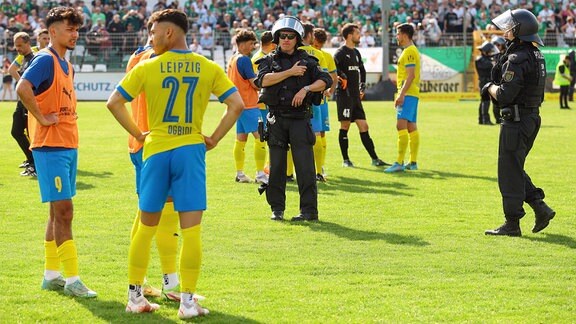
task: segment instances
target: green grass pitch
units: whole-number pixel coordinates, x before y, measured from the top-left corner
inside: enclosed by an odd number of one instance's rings
[[[529,206],[522,222],[523,238],[485,237],[483,231],[501,225],[503,219],[496,175],[498,127],[477,125],[477,102],[427,102],[420,102],[419,123],[421,146],[418,162],[420,171],[385,175],[380,168],[372,167],[354,125],[350,132],[350,156],[357,168],[341,168],[335,105],[330,103],[332,132],[328,132],[327,183],[319,183],[319,223],[307,224],[276,223],[269,220],[270,210],[255,184],[236,184],[232,152],[234,130],[208,155],[208,207],[203,220],[203,266],[197,292],[207,297],[203,304],[212,313],[196,321],[219,323],[352,323],[471,322],[564,323],[576,321],[576,246],[575,169],[576,111],[560,111],[556,102],[545,102],[542,111],[542,128],[525,167],[535,183],[546,191],[546,202],[557,211],[557,216],[541,234],[531,234],[534,218]],[[127,294],[127,256],[131,226],[138,202],[134,190],[134,172],[127,153],[127,135],[101,102],[80,102],[78,106],[80,136],[79,167],[75,205],[74,235],[77,243],[81,278],[100,295],[94,300],[80,300],[40,290],[43,267],[43,235],[49,207],[40,203],[37,181],[20,176],[18,166],[24,158],[9,133],[15,103],[1,102],[0,121],[2,156],[0,163],[0,323],[58,322],[67,323],[177,322],[177,305],[160,300],[161,309],[153,314],[131,315],[124,313]],[[396,158],[395,114],[391,102],[365,102],[371,135],[381,158],[389,162]],[[211,103],[205,117],[204,133],[210,133],[224,110],[221,104]],[[153,246],[148,280],[159,288],[161,280],[157,251]],[[298,213],[297,185],[288,183],[287,218]],[[255,176],[251,140],[246,149],[246,171],[251,177]]]

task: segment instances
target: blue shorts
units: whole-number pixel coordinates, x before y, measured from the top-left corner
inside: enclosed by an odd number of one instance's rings
[[[405,96],[404,102],[403,106],[397,108],[397,119],[404,119],[412,123],[416,123],[417,119],[418,104],[419,98],[412,96]]]
[[[32,150],[39,184],[42,202],[49,202],[72,199],[76,192],[76,181],[78,157],[77,149],[57,148],[38,148]]]
[[[322,131],[322,121],[321,110],[321,106],[312,105],[312,109],[313,115],[311,120],[312,130],[314,133],[318,133]]]
[[[168,151],[155,154],[146,159],[143,164],[140,185],[139,208],[143,211],[152,213],[161,211],[169,194],[173,197],[175,211],[181,212],[205,210],[207,205],[206,190],[206,165],[205,161],[206,149],[205,143],[179,147]]]
[[[259,107],[254,109],[245,109],[240,116],[236,124],[236,134],[247,134],[255,132],[258,130],[258,120],[261,115]]]
[[[324,101],[320,106],[320,113],[322,120],[322,130],[323,132],[330,131],[329,111],[328,107],[328,103],[325,99]]]
[[[130,158],[135,170],[136,192],[137,194],[141,194],[140,193],[141,169],[143,164],[142,157],[143,149],[140,149],[138,152],[134,153],[130,153]]]

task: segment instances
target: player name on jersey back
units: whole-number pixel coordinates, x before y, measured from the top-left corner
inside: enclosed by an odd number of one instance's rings
[[[161,62],[160,67],[160,73],[200,73],[200,62],[186,61],[169,61],[167,62]]]

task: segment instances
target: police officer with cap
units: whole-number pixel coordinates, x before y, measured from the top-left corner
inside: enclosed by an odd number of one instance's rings
[[[498,182],[503,201],[505,223],[497,229],[484,231],[486,235],[522,236],[519,221],[525,214],[522,203],[527,202],[535,212],[535,224],[531,232],[537,233],[547,227],[555,212],[543,200],[545,196],[544,191],[534,185],[524,169],[525,160],[533,145],[541,125],[539,108],[543,100],[546,72],[544,57],[536,45],[544,46],[537,33],[539,26],[536,18],[530,11],[523,9],[507,11],[493,19],[493,23],[503,32],[507,42],[507,50],[501,59],[504,63],[496,73],[501,75],[501,84],[487,83],[482,90],[488,93],[502,106],[502,120],[499,143],[498,170]]]
[[[270,169],[269,182],[266,191],[266,197],[272,211],[271,220],[283,220],[285,207],[286,172],[287,150],[291,147],[296,171],[300,197],[300,214],[292,218],[292,221],[318,221],[316,177],[313,152],[315,137],[310,124],[312,103],[318,105],[322,99],[322,91],[331,86],[332,82],[330,75],[320,69],[317,59],[309,55],[303,50],[298,49],[302,44],[304,30],[300,21],[296,17],[286,16],[275,23],[272,29],[273,38],[278,47],[273,51],[258,61],[259,69],[255,84],[262,89],[259,100],[269,106],[268,125],[268,143],[270,155]]]
[[[495,45],[490,42],[486,41],[476,48],[481,51],[481,55],[476,58],[475,65],[479,80],[479,89],[482,89],[484,85],[491,81],[491,72],[494,65],[493,57],[500,52]],[[490,120],[489,111],[491,98],[487,92],[481,97],[481,101],[479,107],[479,124],[484,125],[493,125]]]

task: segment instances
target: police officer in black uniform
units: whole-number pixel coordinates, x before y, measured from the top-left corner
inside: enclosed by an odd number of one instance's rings
[[[290,145],[293,156],[300,196],[300,214],[292,218],[292,221],[318,221],[316,177],[313,152],[315,137],[310,124],[312,102],[318,105],[322,99],[322,91],[331,86],[332,82],[330,75],[320,69],[317,59],[298,49],[302,44],[304,33],[303,26],[297,18],[288,16],[278,20],[274,25],[272,31],[277,48],[257,62],[259,69],[255,84],[262,89],[259,100],[269,107],[268,122],[268,143],[270,155],[270,170],[269,181],[266,191],[266,197],[272,211],[271,220],[283,220],[285,207],[286,172],[287,150]]]
[[[491,74],[494,64],[493,57],[499,52],[495,45],[490,42],[486,41],[476,48],[481,51],[481,55],[476,58],[475,65],[479,80],[479,89],[482,89],[484,85],[491,81]],[[491,98],[487,92],[482,96],[481,94],[481,101],[479,107],[479,124],[484,125],[494,125],[490,120],[489,111]]]
[[[544,58],[536,45],[544,46],[538,34],[538,23],[536,18],[529,10],[517,9],[508,11],[493,19],[493,23],[501,30],[505,32],[504,36],[507,40],[507,50],[502,58],[504,62],[499,73],[501,77],[501,84],[487,83],[482,90],[489,93],[502,107],[502,121],[500,133],[498,164],[498,182],[503,201],[505,223],[497,229],[484,231],[486,235],[522,236],[519,221],[525,214],[522,203],[527,202],[535,212],[535,225],[531,231],[537,233],[547,227],[555,213],[543,200],[545,196],[543,190],[535,186],[524,169],[525,160],[533,145],[541,125],[539,109],[544,97],[546,70]]]
[[[493,56],[494,65],[499,67],[492,69],[491,80],[497,85],[501,84],[501,73],[500,75],[502,64],[505,63],[500,61],[506,51],[506,40],[500,36],[494,35],[491,40],[491,43],[495,45],[499,52],[499,53]],[[490,97],[492,101],[493,110],[493,114],[497,124],[501,123],[500,105],[494,98]]]

